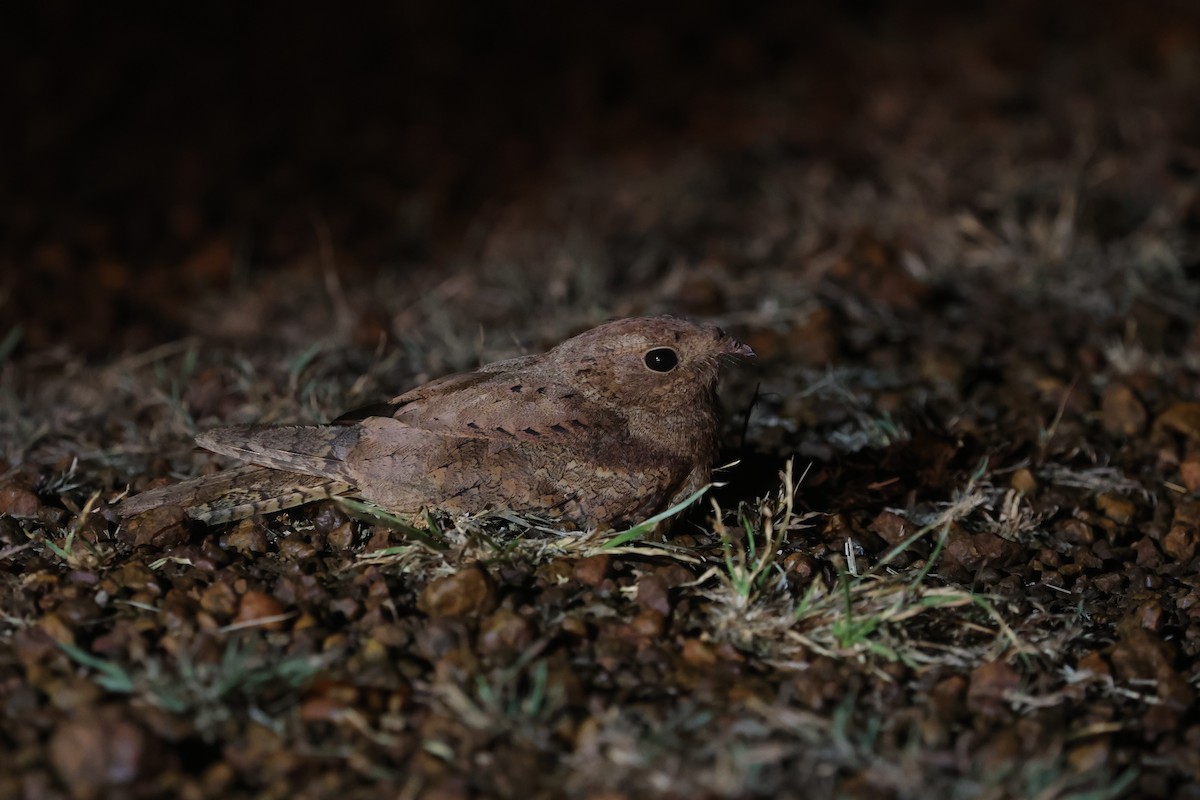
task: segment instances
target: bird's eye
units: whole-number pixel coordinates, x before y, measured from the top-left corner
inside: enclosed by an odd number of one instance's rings
[[[653,371],[665,373],[670,371],[678,365],[678,355],[673,349],[664,347],[653,349],[647,352],[644,358],[646,366]]]

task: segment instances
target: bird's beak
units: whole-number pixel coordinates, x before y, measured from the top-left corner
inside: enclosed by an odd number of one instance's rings
[[[755,357],[756,355],[754,351],[750,346],[730,337],[729,342],[729,354],[740,357]]]
[[[745,359],[751,359],[755,356],[754,348],[751,348],[749,344],[745,344],[736,340],[738,339],[733,339],[733,348],[730,353],[741,356]]]
[[[714,325],[709,326],[718,343],[724,347],[724,355],[743,357],[753,357],[756,355],[752,348],[729,335],[721,328]]]

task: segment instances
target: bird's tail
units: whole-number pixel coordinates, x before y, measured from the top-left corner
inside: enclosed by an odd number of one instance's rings
[[[358,441],[360,431],[354,426],[320,426],[245,426],[218,428],[201,433],[195,437],[197,444],[206,449],[256,465],[333,480],[349,480],[350,476],[345,462],[350,451]]]
[[[209,524],[214,524],[243,519],[257,514],[274,512],[317,500],[347,494],[353,490],[350,484],[335,479],[254,466],[245,466],[147,491],[122,501],[115,509],[121,517],[130,517],[164,506],[183,506],[190,517]]]

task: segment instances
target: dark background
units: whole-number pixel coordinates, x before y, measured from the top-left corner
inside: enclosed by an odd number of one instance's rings
[[[0,161],[0,316],[22,327],[22,349],[62,343],[92,356],[150,345],[187,331],[181,312],[200,293],[225,291],[247,276],[310,267],[324,241],[349,282],[389,269],[423,274],[479,255],[479,235],[515,204],[533,204],[575,164],[615,154],[656,164],[685,151],[755,156],[764,143],[792,158],[818,154],[849,176],[872,173],[872,156],[846,128],[870,122],[872,90],[902,63],[916,91],[935,97],[972,70],[1000,70],[1008,80],[988,93],[946,93],[965,125],[995,114],[1036,117],[1061,113],[1039,83],[1065,51],[1092,64],[1161,73],[1196,49],[1197,4],[1096,2],[894,3],[438,3],[422,1],[335,9],[312,3],[86,5],[48,1],[6,11],[0,42],[4,127]],[[900,136],[912,120],[901,118],[878,136]],[[1200,130],[1197,108],[1180,110]]]

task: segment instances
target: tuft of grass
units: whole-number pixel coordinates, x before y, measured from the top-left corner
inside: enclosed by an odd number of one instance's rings
[[[793,462],[789,459],[781,476],[783,487],[776,500],[763,499],[757,507],[757,517],[761,522],[761,537],[756,536],[755,524],[744,505],[739,509],[738,520],[744,536],[737,540],[731,535],[723,520],[721,510],[715,499],[712,503],[714,514],[713,526],[720,539],[725,571],[716,573],[731,593],[736,607],[743,609],[750,605],[755,597],[768,590],[768,584],[783,578],[776,559],[780,545],[795,521],[794,499],[797,486],[793,481]]]
[[[122,666],[114,662],[102,659],[74,645],[59,642],[58,646],[80,665],[93,669],[99,674],[94,678],[95,682],[107,691],[117,694],[133,694],[136,687],[132,675]]]
[[[1062,757],[1029,760],[1014,767],[1019,785],[1023,787],[1025,797],[1049,800],[1115,800],[1125,796],[1139,776],[1139,771],[1131,767],[1117,773],[1108,768],[1087,772],[1080,772],[1072,768]]]
[[[246,639],[229,638],[220,662],[196,664],[184,657],[172,662],[153,657],[134,667],[101,658],[77,646],[59,643],[59,647],[75,662],[96,672],[93,681],[109,692],[137,697],[165,711],[190,717],[200,735],[208,739],[223,721],[244,715],[261,716],[258,706],[267,701],[279,708],[294,704],[299,690],[308,685],[336,658],[336,654],[289,656],[276,659],[254,651]]]
[[[1038,470],[1038,477],[1059,486],[1082,489],[1091,494],[1100,494],[1108,492],[1114,492],[1122,494],[1138,494],[1148,501],[1154,500],[1143,484],[1126,476],[1120,469],[1113,467],[1097,467],[1078,469],[1059,464],[1047,464]]]
[[[812,382],[805,391],[800,393],[801,397],[816,397],[832,403],[849,412],[850,419],[828,434],[829,442],[845,452],[855,452],[865,449],[884,449],[912,438],[911,434],[903,424],[894,418],[889,411],[878,411],[861,393],[850,389],[849,381],[879,380],[868,375],[854,375],[852,370],[834,370],[830,369],[819,379]]]
[[[777,495],[738,509],[738,537],[727,528],[718,509],[713,525],[722,547],[722,568],[709,570],[699,581],[715,577],[718,588],[708,591],[713,634],[772,661],[790,663],[810,652],[868,666],[886,680],[893,680],[870,665],[879,660],[921,667],[949,657],[976,661],[1010,648],[1025,649],[990,597],[942,582],[936,577],[936,564],[946,544],[951,527],[987,504],[989,495],[983,482],[986,459],[969,479],[966,486],[912,534],[885,551],[865,570],[852,539],[845,542],[845,557],[833,559],[836,578],[831,586],[816,575],[797,598],[778,562],[779,552],[798,545],[791,540],[805,526],[795,513],[791,464],[781,475],[782,487]],[[911,569],[895,569],[896,560],[923,540],[933,538],[927,557],[916,559]]]
[[[199,364],[199,353],[195,343],[189,343],[185,349],[176,373],[169,372],[165,361],[154,361],[154,373],[158,384],[166,387],[165,393],[160,390],[160,396],[172,411],[174,417],[188,434],[194,436],[198,430],[196,422],[184,399],[185,388],[191,383]]]
[[[793,479],[793,467],[790,461],[780,475],[781,487],[777,494],[762,498],[755,504],[741,504],[737,512],[737,535],[726,526],[720,507],[714,502],[713,530],[721,547],[720,567],[713,567],[697,579],[697,585],[715,578],[717,586],[702,593],[710,599],[715,636],[729,639],[736,645],[769,657],[775,655],[784,634],[793,624],[792,614],[793,600],[785,574],[778,560],[782,547],[790,536],[805,528],[811,515],[799,516],[794,509],[796,483]]]
[[[513,665],[475,676],[471,681],[457,675],[448,675],[434,682],[431,688],[434,699],[467,729],[486,734],[488,738],[503,737],[524,741],[538,747],[549,747],[554,723],[567,707],[564,688],[552,680],[549,663],[541,656],[547,644],[544,640],[529,647]],[[451,742],[436,739],[423,742],[425,751],[450,762],[458,755]]]
[[[948,642],[961,653],[965,642],[982,640],[977,648],[980,657],[1012,647],[1025,649],[1009,624],[1003,619],[989,596],[932,580],[933,570],[946,542],[950,527],[987,503],[987,494],[978,487],[986,470],[986,459],[969,479],[966,487],[933,519],[888,550],[862,576],[838,566],[838,592],[807,599],[795,612],[797,627],[788,633],[793,640],[826,655],[845,658],[878,657],[916,667],[933,663],[944,657]],[[915,572],[895,571],[889,566],[921,540],[935,533],[937,538],[931,551]],[[979,611],[995,626],[990,628],[978,622]]]

